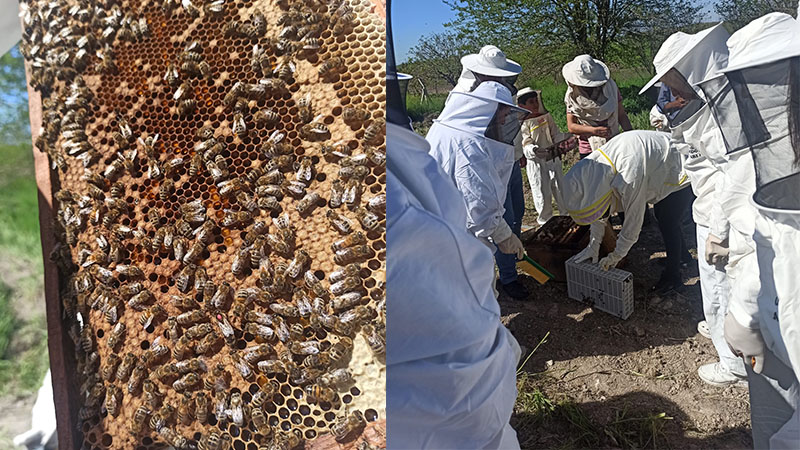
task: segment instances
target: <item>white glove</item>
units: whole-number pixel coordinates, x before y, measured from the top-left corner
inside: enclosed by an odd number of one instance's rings
[[[590,224],[590,238],[589,245],[577,255],[575,262],[583,262],[590,259],[593,264],[598,262],[600,246],[605,232],[606,224],[605,220],[599,220]]]
[[[726,262],[729,254],[729,250],[727,240],[722,240],[713,234],[709,233],[705,245],[705,258],[708,264],[711,265],[721,264]]]
[[[763,366],[766,349],[765,343],[759,329],[752,329],[741,325],[730,313],[726,315],[724,326],[724,337],[731,350],[734,354],[743,358],[745,363],[750,365],[755,373],[761,373]]]
[[[498,248],[501,253],[508,254],[515,254],[517,260],[521,260],[524,254],[524,249],[523,245],[521,241],[516,235],[512,234],[510,237],[498,243],[497,244]]]
[[[599,261],[599,265],[602,270],[608,270],[611,268],[616,267],[617,263],[623,258],[616,254],[616,252],[610,252],[607,256],[603,258]]]

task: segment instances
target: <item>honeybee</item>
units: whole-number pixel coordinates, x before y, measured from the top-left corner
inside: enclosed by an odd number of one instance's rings
[[[139,361],[135,365],[128,381],[127,387],[128,393],[133,395],[137,394],[142,382],[145,377],[146,371],[146,367],[143,362]]]
[[[309,385],[305,387],[306,397],[309,402],[316,403],[326,402],[330,403],[334,401],[336,397],[336,392],[332,389],[315,383]]]
[[[187,250],[190,246],[189,242],[184,236],[178,236],[173,239],[173,243],[172,247],[174,258],[178,261],[182,261],[186,254]]]
[[[381,327],[377,327],[370,325],[366,325],[362,328],[362,332],[374,355],[379,356],[379,357],[385,355],[386,350],[385,333],[385,328]]]
[[[248,347],[243,350],[244,354],[243,358],[246,362],[252,366],[256,366],[258,361],[266,358],[270,355],[271,351],[271,347],[266,344],[261,344],[249,347]]]
[[[244,411],[242,398],[241,393],[237,392],[232,392],[230,399],[230,408],[226,410],[226,413],[233,423],[238,426],[242,426],[244,422]]]
[[[111,353],[106,359],[102,370],[101,375],[104,381],[108,382],[113,381],[118,367],[121,361],[120,357],[115,354],[116,353]]]
[[[244,331],[253,335],[262,340],[268,340],[272,339],[275,334],[273,329],[267,326],[258,324],[254,322],[250,322],[245,325]]]
[[[270,309],[277,314],[284,317],[289,317],[293,318],[295,317],[299,317],[299,312],[297,308],[294,304],[288,303],[273,303],[270,305]]]
[[[297,278],[300,274],[303,268],[309,263],[310,257],[306,251],[302,250],[298,250],[295,255],[291,262],[290,262],[286,271],[286,275],[293,279]]]
[[[241,113],[236,113],[233,118],[233,122],[232,129],[233,133],[240,137],[240,138],[245,136],[247,131],[243,116]]]
[[[331,247],[334,252],[350,247],[366,244],[367,242],[366,237],[361,231],[356,231],[337,241],[332,244]]]
[[[365,130],[363,140],[368,144],[378,144],[382,141],[384,126],[385,128],[385,122],[383,119],[379,119],[372,122]]]
[[[134,309],[139,310],[143,310],[147,308],[147,306],[153,302],[155,298],[151,292],[147,290],[142,290],[142,291],[132,296],[128,301],[128,306]]]
[[[293,342],[292,343],[289,348],[292,353],[300,355],[310,355],[319,353],[319,342],[314,340],[310,341],[301,342],[297,341]]]
[[[188,425],[191,423],[194,413],[194,399],[190,393],[184,393],[177,411],[177,417],[179,422],[184,425]]]
[[[164,395],[160,391],[156,383],[152,380],[148,378],[144,380],[143,385],[143,391],[145,395],[145,399],[147,403],[151,408],[155,409],[159,406]]]
[[[179,115],[184,116],[191,116],[195,109],[197,105],[197,101],[192,98],[188,99],[183,99],[178,103],[178,107]]]
[[[253,218],[253,214],[248,211],[238,211],[226,210],[223,218],[221,222],[221,226],[235,228],[244,226],[248,224]]]
[[[124,382],[128,381],[128,379],[135,364],[137,359],[133,353],[129,352],[122,358],[122,361],[117,369],[116,376],[117,380]]]
[[[204,5],[204,11],[209,15],[213,17],[218,18],[222,17],[224,13],[224,0],[213,0],[213,1]]]
[[[340,336],[339,341],[332,345],[327,351],[333,365],[337,365],[343,362],[346,357],[352,351],[353,347],[353,343],[352,339],[346,336]]]
[[[373,231],[377,230],[380,225],[380,220],[378,216],[364,208],[360,207],[355,211],[357,217],[361,223],[364,228],[369,231]]]
[[[230,354],[230,358],[234,366],[241,376],[245,379],[249,380],[253,376],[253,372],[251,368],[241,357],[238,352],[233,352]]]
[[[233,295],[233,290],[231,286],[227,282],[223,282],[211,298],[210,303],[213,308],[219,310],[225,310],[229,305],[229,303]]]
[[[330,372],[322,375],[318,378],[318,382],[320,385],[335,389],[350,386],[355,384],[355,380],[346,368],[337,368]]]
[[[263,412],[259,407],[251,409],[251,419],[252,417],[254,427],[256,432],[268,435],[271,434],[271,428],[267,421],[266,417]]]
[[[175,188],[174,182],[170,179],[166,179],[159,185],[159,194],[158,192],[159,198],[163,201],[167,201],[170,195],[174,192]]]
[[[364,109],[352,107],[345,107],[343,111],[343,119],[347,124],[353,125],[360,126],[371,117],[370,113]]]
[[[328,210],[326,215],[333,229],[343,234],[349,234],[352,230],[352,221],[346,217],[337,213],[332,210]]]
[[[312,105],[310,95],[306,94],[296,102],[298,109],[298,116],[302,123],[306,124],[312,121],[313,115]]]
[[[169,86],[174,87],[180,82],[179,77],[178,69],[174,63],[169,63],[165,74],[163,77],[163,79]]]
[[[235,341],[235,337],[234,330],[232,326],[225,315],[221,314],[216,314],[215,316],[218,326],[223,337],[225,341],[228,346],[233,347]]]
[[[361,302],[363,295],[359,292],[349,292],[333,298],[331,304],[335,311],[341,311],[349,309]]]
[[[352,433],[366,426],[366,422],[362,414],[359,410],[355,410],[347,416],[341,416],[337,417],[336,421],[330,428],[332,434],[337,442],[342,442]]]
[[[243,275],[248,268],[250,261],[250,249],[246,247],[239,249],[235,256],[231,266],[231,272],[235,275],[239,276]]]
[[[311,181],[313,172],[313,163],[311,158],[307,157],[303,157],[300,162],[297,170],[295,174],[296,181],[305,182],[307,183]]]
[[[345,203],[352,204],[356,203],[356,201],[361,194],[362,185],[360,180],[354,178],[347,181],[342,198]]]
[[[255,33],[257,37],[263,36],[266,31],[266,19],[264,15],[259,11],[255,11],[251,18],[251,22]]]
[[[284,57],[282,61],[278,64],[272,74],[279,79],[283,80],[288,82],[292,80],[296,67],[293,61],[288,57]]]
[[[172,385],[176,391],[181,392],[194,386],[200,381],[199,376],[195,373],[188,373],[175,381]]]
[[[244,317],[246,322],[253,322],[258,324],[267,326],[272,325],[273,321],[271,315],[263,313],[258,311],[252,310],[247,310]]]
[[[280,120],[280,116],[273,110],[268,108],[257,111],[253,116],[253,119],[256,124],[260,126],[264,126],[276,124]]]
[[[133,419],[130,423],[129,430],[133,436],[138,436],[142,432],[145,425],[148,421],[148,418],[152,411],[142,404],[136,410],[133,416]]]
[[[230,376],[229,371],[225,370],[225,366],[221,364],[217,364],[212,370],[211,376],[206,378],[204,381],[204,387],[209,390],[212,390],[216,392],[224,391],[228,389],[230,385]]]
[[[284,320],[279,316],[274,318],[274,327],[276,334],[281,342],[286,343],[289,341],[289,329]]]
[[[109,415],[116,417],[119,413],[120,404],[121,402],[122,392],[120,388],[114,385],[109,385],[106,392],[105,407]]]
[[[179,314],[176,318],[177,323],[184,327],[186,327],[207,319],[206,314],[200,310],[198,309]]]
[[[166,403],[154,414],[153,414],[149,422],[149,425],[152,430],[159,432],[165,427],[168,421],[170,421],[174,413],[174,407],[167,403]]]
[[[182,269],[179,273],[175,280],[176,286],[180,292],[187,292],[192,287],[191,282],[192,277],[195,273],[196,267],[194,264],[189,264]]]
[[[198,340],[209,333],[213,331],[211,325],[208,323],[202,323],[193,326],[186,330],[184,336],[189,340]]]
[[[318,70],[318,73],[321,78],[326,78],[340,71],[344,67],[345,63],[343,58],[339,57],[334,57],[324,61],[320,66]]]
[[[330,208],[339,208],[342,204],[342,199],[344,192],[344,187],[340,180],[334,180],[331,184],[331,192],[328,204]]]
[[[311,122],[302,126],[300,130],[302,137],[308,140],[315,140],[324,139],[325,137],[330,135],[330,131],[328,127],[321,121],[324,117],[323,115],[319,115]]]
[[[188,440],[184,437],[176,433],[172,428],[164,426],[158,432],[159,435],[166,443],[174,448],[182,449],[187,448],[188,444]],[[183,3],[186,4],[185,0]]]
[[[257,365],[259,371],[265,374],[279,373],[285,371],[285,365],[282,361],[278,360],[264,360],[258,362]]]
[[[331,283],[330,290],[331,294],[336,295],[340,295],[347,292],[353,291],[357,289],[361,286],[361,279],[356,277],[348,277],[340,281],[332,284]]]
[[[126,327],[124,323],[118,322],[112,330],[107,339],[107,344],[109,348],[113,349],[119,345],[124,339],[126,331]]]
[[[367,203],[367,207],[372,211],[377,214],[385,214],[386,202],[386,194],[379,194],[369,199]]]
[[[166,315],[166,311],[164,309],[161,305],[156,304],[141,313],[139,317],[139,322],[142,327],[146,329],[156,320]]]
[[[195,414],[197,421],[201,424],[207,423],[208,419],[208,413],[209,401],[207,395],[203,392],[198,392],[195,398]]]
[[[202,338],[200,342],[196,345],[195,349],[196,353],[200,354],[204,354],[213,348],[219,343],[220,339],[219,335],[214,332],[211,332]]]
[[[317,297],[325,297],[327,294],[327,292],[322,285],[320,281],[313,272],[309,271],[304,272],[304,280],[305,286],[309,288]]]
[[[334,257],[334,262],[339,265],[344,265],[360,259],[366,258],[372,253],[369,247],[365,245],[347,248],[335,252]]]
[[[305,36],[301,41],[303,51],[309,51],[309,52],[317,50],[320,48],[320,42],[318,38],[311,36]]]

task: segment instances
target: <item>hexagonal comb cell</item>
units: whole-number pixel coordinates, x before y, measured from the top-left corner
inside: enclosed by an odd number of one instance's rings
[[[81,391],[80,428],[86,448],[292,448],[327,434],[342,442],[355,439],[367,423],[384,415],[385,289],[385,29],[368,0],[298,1],[77,1],[30,1],[25,5],[22,52],[29,62],[31,86],[42,93],[43,125],[34,144],[51,162],[57,246],[50,259],[59,267],[63,317],[76,346],[77,373],[71,374]]]

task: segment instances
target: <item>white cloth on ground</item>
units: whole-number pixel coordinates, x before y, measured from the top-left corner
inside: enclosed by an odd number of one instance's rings
[[[503,218],[508,183],[514,161],[514,147],[485,137],[486,130],[498,108],[498,101],[488,101],[477,98],[469,94],[453,93],[451,99],[431,128],[426,138],[431,147],[430,154],[439,164],[448,177],[460,191],[467,210],[466,228],[493,250],[492,242],[499,242],[508,238],[513,232]],[[481,83],[474,93],[480,94],[506,88],[495,82]]]
[[[387,256],[392,262],[387,268],[387,314],[393,317],[387,324],[387,390],[388,448],[519,448],[514,431],[508,424],[516,398],[515,370],[520,354],[519,345],[500,321],[500,310],[492,292],[494,262],[491,251],[464,229],[466,215],[460,193],[427,152],[427,142],[409,131],[388,123],[387,131],[387,236],[392,243]]]
[[[54,402],[51,375],[49,369],[44,378],[42,385],[39,390],[31,413],[32,417],[32,422],[30,430],[14,437],[13,442],[15,446],[23,446],[30,450],[53,450],[57,448],[57,430],[55,406]]]

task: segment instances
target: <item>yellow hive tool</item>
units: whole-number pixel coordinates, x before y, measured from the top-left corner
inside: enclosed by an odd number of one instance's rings
[[[555,277],[552,274],[539,264],[526,255],[523,255],[523,259],[517,262],[517,267],[532,277],[542,285]]]

